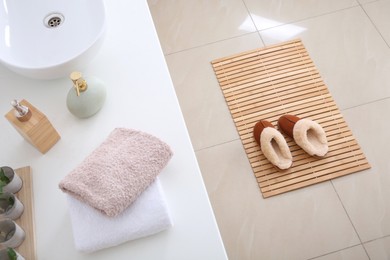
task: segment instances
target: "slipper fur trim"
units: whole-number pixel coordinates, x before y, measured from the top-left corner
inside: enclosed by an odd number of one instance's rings
[[[305,151],[312,156],[318,156],[320,157],[325,156],[328,151],[328,146],[327,141],[326,134],[323,128],[317,123],[311,120],[307,119],[301,119],[295,123],[293,130],[293,136],[296,143]],[[309,131],[312,131],[310,135],[309,137]]]
[[[270,127],[265,127],[261,134],[260,139],[261,149],[266,158],[275,166],[282,170],[287,169],[292,166],[292,156],[286,141],[282,134],[274,128]],[[274,140],[277,146],[276,150],[272,143]]]

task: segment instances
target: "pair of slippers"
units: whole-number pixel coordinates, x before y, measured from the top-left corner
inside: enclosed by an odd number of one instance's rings
[[[285,134],[291,138],[293,138],[297,145],[310,155],[317,157],[324,157],[328,151],[328,145],[325,130],[317,123],[308,119],[301,119],[293,115],[284,115],[278,119],[278,128]],[[291,167],[292,163],[292,156],[286,141],[282,134],[277,130],[274,127],[269,121],[262,120],[255,124],[253,131],[254,138],[260,146],[263,153],[268,160],[276,167],[280,170],[285,170]]]

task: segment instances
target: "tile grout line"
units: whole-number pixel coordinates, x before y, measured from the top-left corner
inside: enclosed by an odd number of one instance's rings
[[[259,33],[272,29],[280,27],[287,25],[291,25],[297,23],[303,22],[309,20],[333,14],[343,11],[351,9],[360,7],[360,6],[359,2],[357,5],[355,5],[348,7],[342,8],[337,10],[331,11],[316,15],[307,17],[305,18],[299,19],[281,24],[267,28],[259,30],[258,29]]]
[[[387,235],[373,239],[369,240],[363,243],[365,244],[378,240],[386,238],[390,238],[390,235]]]
[[[345,206],[342,201],[339,194],[336,189],[332,180],[330,180],[330,182],[341,204],[355,232],[360,242],[360,244],[363,248],[369,260],[371,259],[367,251],[357,230],[355,226],[352,221],[352,220],[345,207]]]
[[[390,97],[386,97],[382,98],[375,100],[367,102],[357,105],[342,109],[339,110],[343,112],[346,111],[363,106],[372,104],[378,102],[384,101],[390,99]]]
[[[214,41],[209,42],[195,46],[187,48],[172,52],[168,53],[164,53],[164,55],[165,57],[176,54],[199,48],[208,46],[214,44],[229,40],[238,38],[246,36],[251,34],[258,33],[258,31],[256,30],[254,31],[245,33],[235,36],[222,39]]]
[[[331,252],[316,256],[315,257],[306,259],[307,260],[313,260],[326,256],[336,253],[340,252],[344,250],[356,247],[362,244],[357,244],[355,245],[349,246],[341,249],[339,250],[331,251]]]
[[[255,27],[258,34],[263,45],[264,46],[266,46],[264,41],[261,35],[259,30],[258,29],[254,20],[250,11],[245,2],[245,0],[242,0],[242,2],[245,7],[252,22],[254,26]]]
[[[226,141],[216,144],[210,146],[202,147],[204,148],[194,149],[194,152],[199,152],[207,149],[216,147],[221,145],[228,144],[234,142],[238,140],[240,140],[239,136],[238,138],[227,141]]]
[[[382,34],[379,29],[369,15],[366,11],[363,6],[364,5],[359,2],[359,5],[364,13],[367,17],[375,29],[376,31],[380,36],[388,48],[390,48],[390,45],[386,40]],[[372,2],[366,3],[366,5],[371,4],[375,2],[378,2],[376,1]]]

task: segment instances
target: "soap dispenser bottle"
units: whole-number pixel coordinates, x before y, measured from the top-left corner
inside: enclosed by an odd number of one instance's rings
[[[55,145],[60,138],[60,136],[56,130],[44,114],[31,104],[25,100],[20,101],[14,100],[10,103],[14,108],[8,112],[5,116],[7,119],[22,136],[43,154],[47,152],[51,147]]]
[[[86,118],[90,117],[95,114],[101,109],[104,104],[106,96],[106,90],[103,82],[95,77],[87,77],[83,78],[81,72],[73,72],[69,75],[73,83],[73,87],[69,91],[67,97],[67,107],[70,112],[77,117],[82,118]]]

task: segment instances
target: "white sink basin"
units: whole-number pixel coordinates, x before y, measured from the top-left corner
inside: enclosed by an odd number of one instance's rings
[[[97,53],[104,38],[105,22],[105,12],[103,0],[3,0],[0,4],[0,61],[11,70],[27,77],[39,79],[52,79],[67,76],[73,71],[83,69]]]

